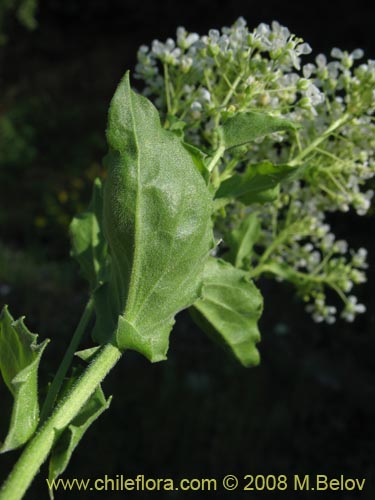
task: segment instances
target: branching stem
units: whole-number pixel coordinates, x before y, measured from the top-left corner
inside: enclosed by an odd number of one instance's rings
[[[288,164],[291,166],[296,166],[300,164],[305,157],[316,149],[323,142],[338,129],[349,121],[351,117],[349,114],[343,114],[340,118],[335,121],[320,135],[305,148],[297,154],[297,156]]]

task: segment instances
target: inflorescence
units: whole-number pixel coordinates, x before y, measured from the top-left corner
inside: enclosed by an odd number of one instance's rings
[[[239,18],[232,26],[210,31],[204,36],[188,32],[182,27],[177,29],[176,40],[170,38],[164,43],[154,40],[151,47],[140,46],[135,76],[144,82],[144,93],[151,98],[164,116],[166,128],[181,127],[186,139],[211,156],[218,146],[218,126],[229,117],[239,112],[258,111],[282,116],[302,125],[298,131],[272,134],[245,147],[236,148],[226,154],[220,168],[220,179],[226,179],[237,170],[266,159],[276,164],[300,165],[303,170],[301,178],[283,186],[279,197],[276,201],[245,208],[236,203],[219,216],[225,219],[217,227],[237,227],[250,212],[257,214],[261,222],[261,231],[253,253],[244,264],[254,278],[266,274],[293,283],[315,321],[333,323],[336,317],[336,307],[327,303],[327,290],[331,289],[342,299],[343,307],[340,314],[344,320],[353,321],[356,315],[366,310],[352,293],[353,286],[366,281],[366,251],[363,247],[356,251],[350,249],[346,241],[336,239],[326,219],[330,212],[354,210],[360,217],[368,213],[374,191],[367,189],[368,182],[375,174],[375,60],[360,63],[364,52],[358,48],[351,53],[335,48],[331,51],[331,60],[321,54],[304,64],[302,59],[311,53],[311,47],[275,21],[270,25],[262,23],[251,32],[243,18]],[[225,242],[225,230],[221,234]]]

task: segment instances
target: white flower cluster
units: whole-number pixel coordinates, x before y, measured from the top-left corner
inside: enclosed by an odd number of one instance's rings
[[[177,29],[176,41],[170,38],[163,42],[153,40],[151,47],[141,46],[138,52],[138,62],[135,76],[146,83],[145,92],[149,95],[153,95],[162,109],[169,107],[168,111],[177,116],[183,116],[186,121],[208,120],[218,114],[232,113],[239,110],[263,107],[285,112],[294,104],[315,114],[315,106],[323,101],[324,96],[312,81],[294,72],[301,69],[301,56],[311,53],[311,47],[301,39],[291,34],[287,28],[274,21],[271,26],[263,23],[250,32],[243,18],[239,18],[231,28],[224,27],[221,31],[213,29],[203,36],[193,33],[188,33],[181,27]],[[170,99],[166,96],[170,93]]]
[[[254,259],[252,264],[261,272],[270,270],[281,281],[286,280],[291,282],[296,286],[298,293],[305,302],[310,302],[306,308],[316,322],[325,321],[331,325],[335,320],[337,310],[335,306],[326,304],[326,289],[331,289],[342,299],[344,307],[340,317],[351,322],[357,314],[365,311],[365,307],[360,303],[353,307],[353,295],[348,295],[354,287],[367,281],[365,273],[367,253],[366,249],[361,248],[356,252],[350,249],[346,240],[337,240],[318,205],[317,200],[303,186],[298,180],[287,187],[276,204],[269,203],[260,210],[254,207],[261,219],[263,230],[258,244],[268,250],[267,260]]]
[[[245,168],[267,159],[277,164],[301,165],[304,173],[300,180],[284,186],[278,202],[250,207],[258,213],[263,228],[256,248],[263,249],[251,262],[256,274],[266,272],[273,274],[278,279],[292,282],[303,299],[310,302],[306,308],[316,321],[335,322],[336,306],[326,304],[326,288],[335,291],[345,304],[340,316],[349,321],[366,309],[351,293],[352,287],[365,281],[366,253],[364,249],[354,252],[344,240],[336,240],[326,220],[328,212],[355,210],[358,215],[365,215],[370,208],[373,191],[368,188],[368,182],[375,174],[375,61],[359,62],[364,52],[359,48],[350,53],[336,48],[331,51],[331,60],[321,54],[304,64],[303,58],[312,52],[310,46],[276,21],[269,25],[263,23],[251,31],[242,17],[231,26],[212,30],[202,36],[178,27],[176,40],[154,41],[150,47],[142,46],[139,50],[135,76],[145,82],[144,93],[152,98],[164,117],[166,128],[182,123],[186,140],[198,146],[211,156],[218,146],[218,127],[224,120],[238,112],[255,111],[267,112],[289,118],[302,125],[298,132],[276,133],[256,141],[248,146],[235,149],[225,156],[220,169],[234,173],[238,167]],[[244,213],[243,206],[233,206],[230,212],[240,222]]]

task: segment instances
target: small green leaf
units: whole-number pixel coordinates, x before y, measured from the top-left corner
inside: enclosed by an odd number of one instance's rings
[[[169,334],[177,312],[190,306],[199,295],[203,267],[213,241],[211,217],[212,207],[212,196],[192,157],[175,134],[165,130],[161,125],[157,110],[146,98],[131,91],[128,73],[117,89],[110,106],[107,134],[109,150],[106,160],[108,175],[104,188],[103,211],[103,230],[110,250],[111,260],[111,279],[95,292],[97,319],[93,334],[94,340],[100,343],[112,341],[122,350],[133,349],[143,354],[152,361],[165,359],[168,346]]]
[[[226,241],[230,247],[229,252],[225,255],[225,259],[232,263],[236,268],[243,268],[246,259],[250,259],[254,245],[257,241],[260,235],[261,225],[256,213],[251,213],[244,219],[242,221],[239,227],[231,231],[227,236]]]
[[[274,165],[270,162],[266,161],[259,164],[249,165],[246,169],[244,173],[236,173],[230,178],[224,181],[220,186],[216,194],[216,198],[228,198],[235,199],[247,205],[254,203],[262,203],[275,200],[279,194],[279,184],[283,181],[288,179],[298,168],[285,165]]]
[[[257,323],[262,313],[263,307],[263,299],[258,289],[249,279],[247,273],[234,267],[227,262],[211,257],[206,264],[204,274],[204,281],[201,298],[196,301],[191,309],[193,317],[199,326],[209,335],[222,342],[244,366],[254,366],[259,364],[260,358],[256,345],[260,340],[260,335]]]
[[[15,321],[5,306],[0,315],[0,372],[5,383],[13,397],[13,405],[9,430],[4,442],[0,447],[0,453],[15,449],[26,443],[32,435],[37,427],[39,416],[39,407],[37,385],[38,370],[40,359],[49,339],[40,344],[37,344],[38,335],[31,333],[24,324],[23,317]]]
[[[80,214],[73,219],[70,226],[70,231],[72,246],[72,254],[78,262],[81,268],[82,273],[89,283],[93,291],[101,282],[105,280],[108,270],[108,266],[107,247],[101,227],[102,212],[103,206],[103,198],[101,181],[97,178],[94,183],[92,198],[88,210]]]
[[[185,130],[187,124],[183,121],[178,118],[174,115],[170,114],[168,114],[166,118],[166,120],[164,124],[164,128],[172,132],[178,137],[182,140],[184,137],[184,128]]]
[[[215,198],[214,200],[213,207],[213,211],[222,213],[225,208],[228,204],[232,203],[232,199],[230,198],[226,198],[222,197],[224,198]]]
[[[75,449],[86,432],[91,425],[103,412],[109,408],[112,397],[106,399],[100,386],[99,386],[67,428],[62,432],[52,450],[49,465],[49,481],[54,480],[64,472],[68,465],[72,455]]]
[[[245,113],[239,113],[227,120],[221,127],[222,142],[226,149],[230,149],[234,147],[240,146],[253,141],[258,138],[279,131],[296,130],[300,126],[289,120],[267,114],[256,112],[247,112]]]
[[[182,144],[188,152],[189,152],[196,167],[206,182],[207,183],[209,182],[210,174],[206,164],[207,155],[198,148],[188,143],[184,142]]]
[[[88,363],[93,359],[101,348],[101,346],[96,346],[89,348],[75,352],[75,356],[79,357],[79,358]]]

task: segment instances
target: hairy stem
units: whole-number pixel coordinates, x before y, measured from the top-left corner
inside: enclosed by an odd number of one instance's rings
[[[42,424],[50,414],[52,410],[60,390],[65,377],[71,364],[74,354],[77,350],[92,314],[94,309],[93,299],[90,298],[85,308],[81,318],[72,338],[68,348],[52,382],[43,405],[40,418]]]
[[[48,456],[54,443],[56,436],[67,427],[101,382],[121,357],[121,352],[114,346],[106,343],[99,352],[80,378],[43,426],[26,447],[0,491],[0,500],[21,500],[24,494],[42,465]]]

